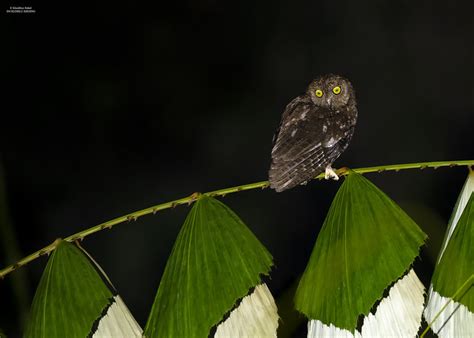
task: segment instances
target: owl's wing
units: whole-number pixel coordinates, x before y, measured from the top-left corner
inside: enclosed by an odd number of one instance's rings
[[[353,127],[342,123],[343,114],[334,114],[329,110],[316,106],[309,101],[301,98],[297,98],[288,105],[292,110],[285,110],[274,143],[272,151],[272,162],[269,174],[270,185],[278,191],[285,190],[305,182],[319,174],[338,157],[347,146],[353,131]]]

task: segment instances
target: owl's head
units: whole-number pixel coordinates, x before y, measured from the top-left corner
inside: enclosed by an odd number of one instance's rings
[[[322,107],[334,109],[335,108],[342,108],[346,106],[351,98],[354,99],[355,94],[351,83],[345,78],[338,75],[329,74],[318,77],[311,82],[308,87],[307,92],[314,104]]]

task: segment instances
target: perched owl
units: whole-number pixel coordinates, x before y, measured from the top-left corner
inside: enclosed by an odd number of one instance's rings
[[[332,170],[331,165],[341,154],[346,149],[353,134],[357,118],[357,112],[355,94],[351,84],[346,78],[337,75],[329,74],[317,78],[309,84],[306,93],[293,99],[286,107],[283,113],[279,128],[275,134],[271,158],[271,166],[269,172],[270,187],[279,192],[307,182],[324,171],[326,179],[331,178],[338,180],[336,173]]]

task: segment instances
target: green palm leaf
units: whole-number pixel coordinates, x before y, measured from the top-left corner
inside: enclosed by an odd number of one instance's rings
[[[210,197],[202,196],[196,202],[186,219],[177,239],[164,272],[145,330],[146,337],[208,337],[211,328],[220,322],[226,313],[230,311],[237,300],[247,295],[250,289],[260,283],[260,274],[268,274],[273,261],[269,253],[235,213],[222,203]]]
[[[433,290],[445,297],[450,297],[454,295],[460,286],[474,274],[474,193],[471,193],[470,197],[448,242],[445,250],[435,270],[432,280]],[[460,297],[454,300],[461,304],[465,305],[470,312],[474,314],[474,287],[471,285],[466,292],[460,295]]]
[[[327,325],[331,325],[354,332],[360,315],[367,315],[377,300],[382,297],[384,290],[404,274],[418,255],[420,246],[424,243],[426,236],[413,220],[393,201],[374,185],[362,176],[352,172],[348,176],[340,188],[333,201],[314,248],[309,262],[298,287],[295,300],[296,308],[310,319],[316,319]]]
[[[100,316],[102,312],[108,305],[113,297],[112,293],[88,258],[73,244],[61,241],[51,255],[44,271],[35,295],[31,309],[31,316],[26,326],[25,337],[42,337],[46,338],[85,337],[90,334],[94,323]]]
[[[474,293],[472,283],[472,277],[474,273],[473,259],[474,253],[474,216],[473,212],[474,180],[474,171],[470,170],[459,196],[450,219],[443,244],[431,283],[428,303],[425,310],[424,315],[432,330],[440,337],[448,338],[455,337],[470,337],[474,335],[474,317],[473,304]]]

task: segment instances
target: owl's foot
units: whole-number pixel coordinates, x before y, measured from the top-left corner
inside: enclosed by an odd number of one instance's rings
[[[325,170],[325,179],[328,180],[328,179],[339,180],[339,177],[332,168],[331,166],[327,166]]]

